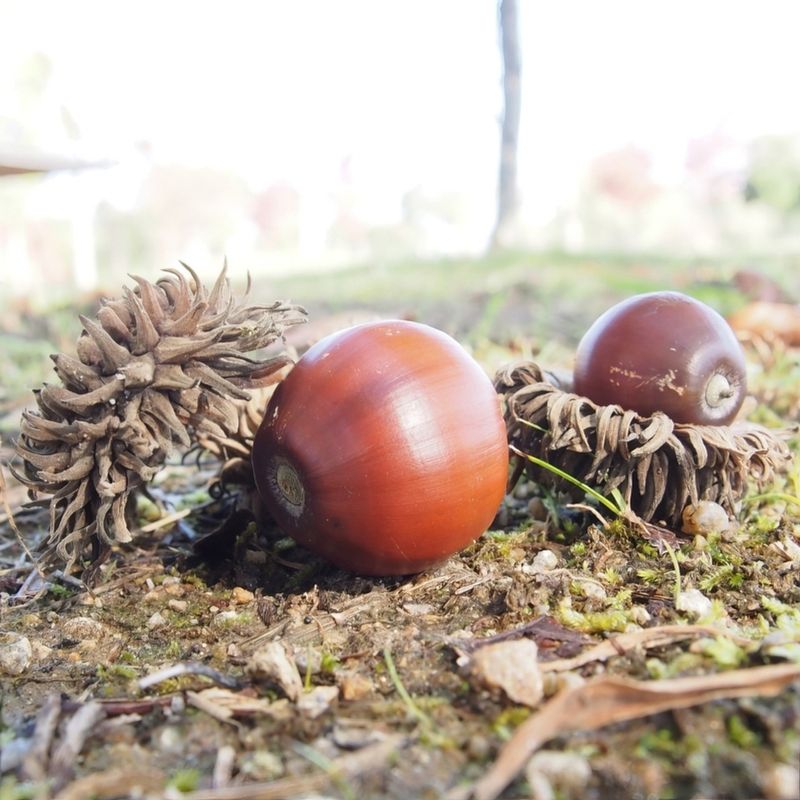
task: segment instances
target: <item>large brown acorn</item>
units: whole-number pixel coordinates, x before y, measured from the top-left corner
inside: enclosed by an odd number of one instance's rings
[[[125,289],[122,298],[103,300],[95,321],[81,316],[83,328],[75,353],[52,356],[61,385],[46,385],[36,392],[37,409],[24,412],[16,449],[23,465],[17,476],[29,487],[33,500],[49,507],[49,533],[41,548],[43,567],[62,565],[68,571],[85,556],[99,564],[115,543],[131,541],[130,500],[135,491],[151,481],[175,450],[189,450],[201,437],[231,438],[240,428],[239,405],[249,397],[248,390],[270,383],[290,359],[281,353],[259,358],[255,352],[279,339],[287,327],[305,320],[304,309],[290,304],[249,305],[233,296],[224,268],[210,291],[188,266],[185,272],[170,269],[155,283],[135,276],[135,289]]]
[[[577,350],[574,374],[575,391],[601,405],[616,404],[646,417],[660,411],[679,423],[718,425],[731,423],[741,407],[746,393],[745,361],[743,351],[732,330],[724,318],[706,304],[679,292],[663,291],[633,296],[615,305],[599,317],[582,338]]]
[[[476,362],[450,336],[424,325],[399,320],[362,324],[318,341],[298,362],[274,393],[253,443],[252,457],[256,486],[279,526],[298,542],[341,567],[364,574],[383,575],[419,572],[465,547],[488,528],[504,496],[508,467],[506,431],[493,385]]]

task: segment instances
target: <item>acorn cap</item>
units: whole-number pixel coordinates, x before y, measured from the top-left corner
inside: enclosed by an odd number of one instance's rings
[[[601,406],[552,382],[537,364],[530,362],[500,370],[495,377],[495,388],[504,398],[509,442],[522,452],[546,461],[607,496],[618,488],[630,509],[646,522],[662,522],[679,529],[684,506],[708,499],[718,503],[732,516],[749,483],[764,484],[790,463],[790,452],[780,433],[746,421],[725,425],[678,424],[661,411],[645,417],[616,405]],[[531,462],[518,460],[517,476],[525,468],[531,479],[576,494],[581,490]]]
[[[225,266],[209,292],[191,268],[184,264],[185,271],[169,269],[155,284],[134,275],[135,289],[124,288],[122,298],[103,301],[95,320],[81,317],[84,329],[74,354],[52,355],[61,386],[46,385],[35,391],[38,410],[23,413],[16,450],[23,464],[14,474],[28,486],[32,501],[50,507],[49,533],[42,546],[42,566],[48,568],[62,563],[66,572],[88,555],[96,564],[107,556],[112,545],[133,539],[127,520],[130,496],[152,479],[176,449],[189,450],[202,436],[226,439],[240,430],[239,404],[249,401],[249,390],[268,384],[291,359],[283,353],[259,359],[248,355],[280,339],[287,327],[305,321],[305,311],[299,306],[281,303],[249,306],[232,294]]]

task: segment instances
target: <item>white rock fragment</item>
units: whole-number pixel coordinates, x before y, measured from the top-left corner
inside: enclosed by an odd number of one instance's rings
[[[66,637],[80,641],[91,640],[100,640],[111,634],[110,629],[102,623],[90,617],[82,616],[78,616],[65,621],[62,626],[62,632]]]
[[[698,618],[710,613],[712,606],[712,601],[699,590],[695,588],[685,590],[682,590],[676,601],[676,606],[677,610],[685,612]]]
[[[32,660],[32,645],[27,637],[11,633],[0,634],[0,673],[11,675],[21,675],[28,669]]]
[[[684,533],[705,535],[711,533],[723,533],[731,529],[731,522],[727,512],[717,503],[710,501],[701,501],[696,505],[688,505],[682,512],[682,529]]]
[[[240,612],[233,610],[227,610],[216,613],[212,620],[212,625],[217,626],[222,626],[236,622],[239,617]]]
[[[146,625],[148,629],[153,630],[163,626],[167,625],[167,621],[163,615],[159,612],[156,612],[147,620]]]
[[[422,616],[433,613],[435,609],[433,605],[428,603],[405,603],[400,607],[408,614],[414,616]]]
[[[607,593],[603,586],[594,580],[578,579],[580,589],[586,599],[600,601],[607,599]]]
[[[527,638],[481,646],[473,655],[470,664],[470,676],[478,683],[488,688],[502,690],[512,701],[533,707],[537,706],[543,697],[543,679],[538,663],[538,649],[535,643]]]
[[[297,701],[303,690],[303,683],[297,666],[284,644],[273,640],[257,650],[252,654],[245,667],[245,672],[254,679],[272,682],[279,686],[290,700]]]
[[[633,622],[640,626],[644,627],[652,618],[650,613],[644,606],[638,605],[633,605],[630,611],[630,615]]]
[[[552,550],[546,549],[538,552],[534,558],[532,564],[535,572],[542,572],[551,571],[557,567],[558,563],[558,557]]]
[[[330,710],[338,698],[338,688],[335,686],[316,686],[311,691],[301,694],[297,700],[297,708],[300,713],[310,719],[315,719]]]
[[[795,800],[800,794],[800,768],[787,764],[777,764],[768,770],[763,780],[763,787],[767,800]]]

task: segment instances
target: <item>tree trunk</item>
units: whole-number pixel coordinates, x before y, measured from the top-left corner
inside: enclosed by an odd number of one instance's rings
[[[502,246],[506,229],[513,218],[518,206],[517,159],[521,101],[521,64],[518,25],[518,7],[517,0],[500,0],[498,18],[500,35],[502,44],[504,105],[503,112],[498,190],[497,218],[492,238],[492,247]]]

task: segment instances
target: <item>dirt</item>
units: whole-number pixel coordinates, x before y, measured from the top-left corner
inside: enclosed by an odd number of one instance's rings
[[[31,651],[21,672],[3,676],[1,746],[6,765],[0,797],[183,797],[214,800],[230,797],[461,798],[496,762],[515,730],[540,709],[517,703],[474,671],[469,657],[480,644],[525,638],[537,643],[539,663],[571,658],[622,632],[703,621],[726,635],[689,637],[651,648],[638,647],[572,669],[543,673],[544,703],[562,691],[604,675],[654,681],[800,661],[800,549],[799,473],[796,468],[744,501],[731,531],[686,535],[674,530],[674,547],[664,549],[621,520],[573,505],[556,492],[522,480],[506,500],[490,530],[466,550],[421,575],[384,579],[353,576],[327,565],[268,526],[255,527],[240,515],[227,525],[235,498],[208,496],[214,465],[175,464],[166,469],[138,510],[140,526],[154,526],[104,564],[94,586],[86,589],[72,576],[56,575],[41,583],[6,519],[0,534],[0,583],[4,644],[27,640]],[[510,783],[502,798],[790,798],[800,796],[800,694],[797,683],[776,696],[727,699],[554,737]],[[489,314],[481,301],[457,323],[489,370],[524,352],[555,353],[540,335],[519,341],[532,298],[530,283],[512,283]],[[797,405],[798,350],[778,349],[765,362],[763,352],[749,351],[757,398],[753,417],[783,425]],[[27,547],[34,550],[47,524],[42,512],[20,510],[23,492],[6,473],[8,500]],[[278,642],[284,671],[257,669],[257,655]],[[550,319],[580,330],[581,312],[567,301]],[[696,589],[707,601],[699,614],[676,601]]]

